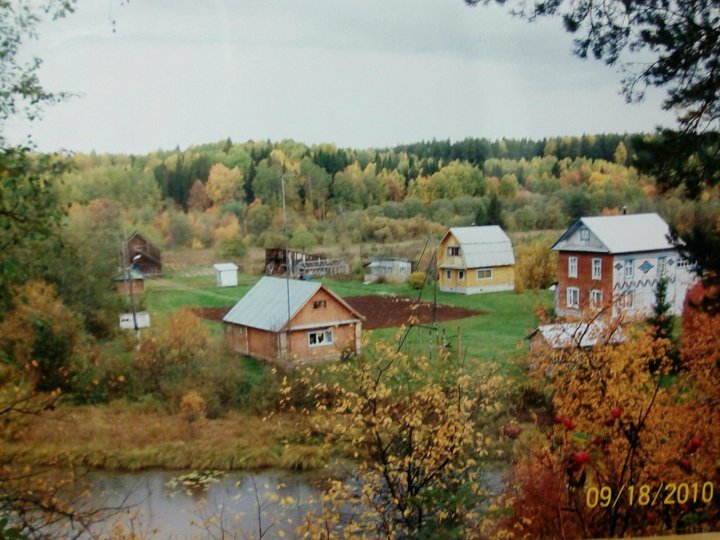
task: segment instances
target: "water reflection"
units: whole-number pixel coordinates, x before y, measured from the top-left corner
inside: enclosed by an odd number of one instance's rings
[[[129,509],[102,524],[102,529],[114,528],[127,534],[132,530],[139,532],[142,537],[182,539],[217,537],[233,538],[258,537],[262,534],[264,538],[293,538],[295,528],[314,507],[318,492],[305,478],[281,472],[264,472],[256,475],[245,473],[226,473],[210,479],[180,478],[188,472],[156,471],[132,473],[115,473],[101,472],[93,473],[90,478],[94,485],[92,498],[106,506],[123,506]]]

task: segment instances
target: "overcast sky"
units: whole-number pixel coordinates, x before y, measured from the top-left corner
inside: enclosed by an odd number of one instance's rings
[[[65,19],[41,26],[40,39],[29,43],[22,52],[43,58],[41,80],[48,89],[72,91],[78,96],[47,110],[41,123],[9,125],[9,135],[17,141],[30,130],[40,150],[57,150],[140,153],[217,141],[230,136],[236,143],[252,139],[292,139],[309,144],[328,142],[344,147],[380,147],[431,139],[543,137],[589,133],[651,131],[659,124],[670,125],[672,118],[660,108],[661,94],[651,94],[642,105],[628,105],[619,93],[621,74],[597,61],[578,59],[571,54],[571,37],[562,30],[560,20],[546,20],[532,24],[513,18],[501,7],[470,8],[458,0],[135,0],[123,5],[117,0],[79,0],[79,10]]]

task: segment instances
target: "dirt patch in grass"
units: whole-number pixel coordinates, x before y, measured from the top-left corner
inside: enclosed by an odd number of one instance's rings
[[[460,319],[476,315],[484,314],[487,312],[439,304],[434,308],[431,302],[417,302],[412,299],[400,296],[392,296],[368,295],[362,296],[347,297],[343,299],[366,318],[362,328],[370,330],[384,328],[398,327],[408,322],[412,316],[421,324],[431,323],[435,315],[439,322]],[[200,317],[210,320],[220,322],[231,307],[217,307],[215,308],[192,308],[193,312]]]
[[[397,327],[407,323],[411,317],[417,318],[417,322],[424,324],[431,323],[435,316],[437,321],[446,321],[460,319],[476,315],[484,314],[486,312],[458,307],[439,304],[435,307],[429,302],[417,302],[416,300],[400,296],[390,296],[369,295],[363,296],[347,297],[343,299],[366,318],[363,328],[371,330],[381,328]]]

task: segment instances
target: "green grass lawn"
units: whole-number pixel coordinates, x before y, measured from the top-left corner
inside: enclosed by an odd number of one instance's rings
[[[479,310],[485,314],[453,321],[442,322],[439,326],[440,332],[444,331],[447,342],[456,350],[460,336],[460,355],[469,361],[500,368],[500,372],[506,375],[516,375],[517,371],[511,360],[527,351],[527,344],[523,338],[537,325],[536,308],[540,305],[548,309],[552,303],[552,293],[548,291],[526,291],[521,294],[507,292],[466,295],[437,292],[437,303]],[[240,299],[260,277],[240,273],[238,287],[217,288],[214,276],[168,277],[146,281],[145,305],[152,317],[156,320],[181,307],[222,307],[231,306]],[[356,281],[343,281],[326,279],[322,282],[341,297],[375,294],[396,294],[417,299],[419,293],[406,285],[377,284],[365,285]],[[430,335],[428,329],[414,329],[407,337],[405,347],[412,352],[423,353],[427,352]],[[371,341],[379,339],[397,339],[398,328],[377,329],[371,333]],[[212,335],[218,338],[223,334],[219,324],[208,322]],[[422,300],[433,301],[433,290],[429,286],[422,296]]]

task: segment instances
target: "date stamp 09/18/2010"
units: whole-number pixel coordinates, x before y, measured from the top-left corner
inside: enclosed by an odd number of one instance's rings
[[[684,505],[698,503],[710,504],[714,497],[714,484],[710,481],[702,483],[662,483],[656,487],[648,485],[622,485],[619,489],[615,490],[608,486],[600,487],[589,487],[586,491],[586,505],[590,508],[600,507],[605,508],[610,506],[614,508],[620,503],[626,503],[630,506]]]

